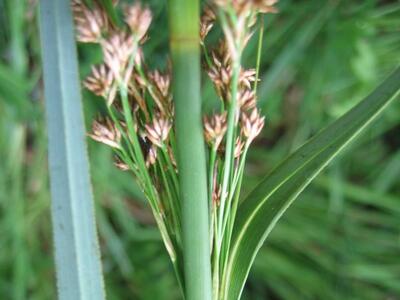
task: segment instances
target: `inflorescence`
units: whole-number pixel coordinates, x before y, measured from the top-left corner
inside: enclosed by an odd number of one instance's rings
[[[124,26],[114,25],[100,6],[87,7],[81,0],[73,0],[72,4],[78,41],[84,43],[94,43],[99,45],[103,54],[103,63],[92,67],[92,73],[82,82],[87,89],[105,100],[108,115],[94,120],[90,137],[113,148],[115,155],[115,165],[122,170],[129,170],[133,173],[149,202],[167,249],[175,266],[178,276],[182,280],[182,261],[181,219],[177,164],[175,158],[174,105],[171,90],[171,67],[164,71],[150,70],[146,65],[142,47],[146,40],[152,17],[150,9],[138,2],[128,5],[121,5],[124,17]],[[242,68],[241,56],[255,29],[259,14],[275,12],[276,0],[214,0],[204,7],[200,22],[199,41],[204,50],[204,69],[215,88],[221,107],[220,111],[204,118],[204,135],[208,150],[208,183],[211,239],[210,246],[213,264],[213,285],[217,284],[228,255],[222,249],[229,249],[230,240],[239,198],[246,157],[249,147],[262,130],[265,120],[258,109],[256,92],[257,70]],[[207,46],[206,39],[208,34],[218,23],[224,35],[215,47]]]

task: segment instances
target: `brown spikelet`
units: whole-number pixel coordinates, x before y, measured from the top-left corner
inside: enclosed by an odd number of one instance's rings
[[[255,82],[256,78],[256,70],[254,69],[250,69],[244,70],[242,69],[239,76],[239,83],[248,89],[251,89],[252,83]]]
[[[92,124],[92,133],[87,135],[94,140],[107,145],[113,148],[120,149],[121,147],[120,143],[121,141],[121,134],[113,122],[110,119],[107,118],[103,119],[95,120]]]
[[[242,141],[240,137],[239,137],[236,139],[234,151],[234,156],[235,158],[239,158],[241,155],[243,151],[245,143]]]
[[[249,144],[259,135],[264,125],[265,119],[265,117],[260,117],[259,113],[257,109],[253,109],[253,110],[250,115],[247,114],[243,112],[241,115],[241,124],[242,132],[243,136],[247,139],[246,143]]]
[[[146,165],[149,169],[150,166],[155,164],[157,159],[157,147],[153,145],[149,149],[146,158]]]
[[[102,64],[98,66],[92,66],[92,71],[90,75],[85,79],[83,83],[86,88],[91,91],[95,94],[104,98],[108,98],[113,82],[113,75],[105,64]]]
[[[256,107],[256,95],[254,91],[250,89],[241,89],[238,94],[238,105],[242,111],[248,111]]]
[[[162,73],[157,70],[156,70],[152,72],[149,72],[148,76],[149,78],[156,88],[158,93],[159,93],[161,98],[165,100],[169,100],[170,96],[171,98],[170,89],[171,78],[170,74],[166,73]]]
[[[227,129],[226,114],[227,113],[222,113],[224,114],[214,114],[213,116],[209,117],[205,116],[203,120],[204,124],[204,134],[206,142],[212,147],[215,147],[215,149],[218,149],[223,139]]]
[[[130,56],[131,56],[135,46],[133,37],[125,32],[115,32],[106,40],[102,43],[103,57],[106,64],[111,71],[112,71],[115,78],[120,78],[125,70],[127,66]]]
[[[171,124],[167,119],[162,116],[159,116],[154,119],[152,124],[150,125],[146,124],[145,126],[146,136],[153,144],[159,147],[163,147],[164,143],[167,139],[172,125]]]
[[[137,40],[139,41],[143,39],[147,32],[152,20],[152,14],[149,8],[142,6],[140,2],[135,3],[124,7],[124,13],[125,21],[128,25],[133,34],[135,35]]]
[[[84,43],[97,43],[101,40],[103,32],[108,31],[108,21],[106,13],[97,5],[92,9],[90,9],[83,4],[81,0],[73,0],[72,3],[72,9],[74,14],[74,18],[77,35],[77,40]]]
[[[204,8],[203,13],[200,20],[200,37],[201,43],[204,43],[205,38],[211,30],[213,28],[215,20],[216,20],[216,16],[211,6],[207,5]]]
[[[147,88],[153,97],[153,99],[160,113],[164,116],[169,117],[173,117],[174,109],[170,87],[171,85],[171,74],[169,69],[163,73],[157,70],[147,73],[148,80],[145,84]]]
[[[207,70],[208,75],[212,81],[220,98],[224,100],[228,100],[228,96],[230,89],[230,84],[232,77],[232,73],[231,56],[227,47],[226,42],[222,40],[219,43],[218,47],[211,53],[212,59],[212,66]]]

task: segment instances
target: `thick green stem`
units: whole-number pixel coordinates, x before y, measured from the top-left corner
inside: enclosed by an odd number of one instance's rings
[[[169,0],[169,6],[170,33],[173,70],[173,92],[176,109],[176,126],[180,195],[182,203],[183,238],[183,250],[186,294],[186,298],[190,300],[211,300],[211,269],[210,265],[208,211],[206,169],[206,161],[201,120],[200,71],[199,15],[199,0]]]

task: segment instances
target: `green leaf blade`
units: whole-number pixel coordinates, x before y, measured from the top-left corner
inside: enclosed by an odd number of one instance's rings
[[[63,300],[78,299],[76,300],[105,299],[98,241],[95,223],[93,200],[89,175],[89,167],[86,153],[85,136],[76,51],[71,12],[69,1],[59,0],[43,0],[40,4],[40,23],[44,72],[46,107],[49,142],[49,159],[51,183],[53,230],[59,299]]]
[[[376,89],[373,93],[338,120],[323,130],[281,164],[254,189],[239,208],[237,220],[233,239],[234,241],[228,266],[224,276],[224,286],[222,299],[239,299],[241,293],[252,264],[258,251],[278,220],[300,193],[325,166],[358,134],[374,119],[378,116],[389,103],[395,99],[400,87],[400,67]]]

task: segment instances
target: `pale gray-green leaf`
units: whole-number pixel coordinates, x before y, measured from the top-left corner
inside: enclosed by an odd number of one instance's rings
[[[42,44],[42,56],[44,68],[45,94],[49,143],[49,159],[51,183],[53,231],[54,236],[57,280],[59,299],[64,300],[100,300],[105,298],[98,242],[95,223],[93,200],[90,183],[85,141],[85,132],[83,118],[78,71],[77,58],[70,5],[70,1],[60,0],[42,0],[40,4],[40,24]]]

